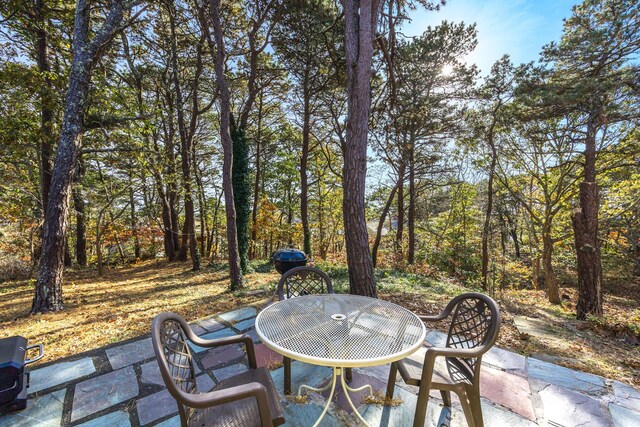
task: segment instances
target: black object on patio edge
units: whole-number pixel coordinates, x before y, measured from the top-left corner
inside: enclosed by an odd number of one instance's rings
[[[306,254],[302,251],[296,249],[290,248],[284,248],[276,251],[272,257],[273,262],[276,270],[281,274],[283,274],[294,267],[305,266],[307,262],[307,258]]]
[[[43,345],[39,344],[28,346],[27,339],[21,336],[13,336],[6,338],[0,339],[0,414],[22,410],[26,408],[29,380],[29,373],[25,368],[26,365],[34,362],[40,359],[44,356]],[[39,352],[38,356],[32,359],[27,358],[27,354],[32,348],[37,348]]]

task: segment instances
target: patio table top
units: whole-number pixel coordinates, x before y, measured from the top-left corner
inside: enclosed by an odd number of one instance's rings
[[[279,353],[304,362],[324,366],[355,367],[380,365],[401,359],[413,353],[422,346],[426,333],[425,326],[417,316],[405,308],[383,300],[360,296],[344,294],[324,294],[303,296],[282,301],[272,305],[261,312],[256,319],[256,332],[264,344]]]

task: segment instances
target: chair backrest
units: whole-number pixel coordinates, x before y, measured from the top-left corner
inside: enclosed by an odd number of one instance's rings
[[[277,294],[280,300],[306,295],[329,293],[334,293],[331,281],[327,274],[316,268],[305,266],[301,266],[289,270],[283,274],[278,284]]]
[[[500,315],[498,306],[493,299],[486,295],[478,293],[466,293],[455,297],[447,306],[444,312],[452,312],[451,321],[445,347],[463,349],[473,349],[477,348],[481,351],[477,357],[463,359],[459,358],[448,358],[458,369],[462,369],[468,379],[472,381],[478,375],[482,354],[490,349],[496,341],[500,326]]]
[[[152,343],[162,377],[169,392],[178,401],[181,418],[188,419],[191,411],[182,404],[178,390],[187,393],[198,393],[193,358],[187,340],[185,331],[190,328],[186,321],[178,315],[173,313],[161,313],[155,317],[152,323]]]

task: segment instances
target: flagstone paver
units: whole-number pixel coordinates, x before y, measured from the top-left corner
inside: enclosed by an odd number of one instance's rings
[[[214,332],[224,328],[225,326],[221,323],[215,320],[215,319],[210,318],[208,319],[199,320],[197,323],[205,329],[210,332]]]
[[[179,415],[170,418],[155,425],[155,427],[180,427],[181,423]]]
[[[403,402],[399,406],[361,405],[359,409],[362,416],[370,425],[383,427],[406,426],[410,426],[413,424],[415,412],[415,406],[417,402],[417,396],[397,386],[393,397]],[[425,419],[425,427],[439,427],[442,425],[449,426],[447,420],[450,419],[450,410],[441,406],[433,400],[429,400],[427,408],[427,413]],[[352,425],[360,425],[353,419]]]
[[[314,402],[303,404],[289,404],[284,407],[284,411],[285,423],[282,427],[293,427],[312,426],[319,417],[323,409],[323,405]],[[322,426],[338,426],[342,425],[331,411],[325,415],[325,417],[322,422]]]
[[[71,420],[75,421],[120,403],[137,396],[139,391],[135,373],[133,368],[129,366],[122,369],[105,374],[76,384],[74,393]]]
[[[549,421],[557,425],[568,426],[588,426],[593,427],[606,426],[610,426],[611,422],[599,401],[584,394],[573,391],[569,389],[550,384],[539,392],[543,405],[545,418]]]
[[[91,374],[96,371],[93,361],[89,356],[78,360],[58,363],[31,371],[30,375],[29,394],[35,393]]]
[[[145,363],[140,366],[141,370],[141,382],[144,384],[153,384],[157,385],[164,386],[164,382],[161,375],[158,364],[156,360],[152,360],[152,361]],[[195,374],[199,374],[201,371],[196,363],[194,366]]]
[[[137,400],[136,407],[137,412],[140,423],[143,426],[168,415],[173,414],[178,412],[178,407],[175,399],[170,394],[167,389],[163,390]]]
[[[230,312],[224,313],[219,315],[220,318],[230,323],[237,322],[256,316],[256,309],[253,307],[243,307],[245,308],[238,309]]]
[[[521,334],[525,334],[539,338],[546,338],[557,339],[558,331],[547,321],[541,319],[522,316],[514,316],[513,321],[516,328]]]
[[[144,384],[153,384],[162,386],[164,383],[158,365],[156,361],[151,361],[141,365],[141,382]]]
[[[208,339],[213,339],[226,337],[238,335],[230,329],[226,328],[221,330],[214,332],[202,335],[200,338],[207,340]],[[194,352],[198,353],[202,352],[206,350],[206,348],[198,346],[190,342],[189,341],[189,345]]]
[[[112,412],[94,419],[90,421],[77,425],[76,427],[130,427],[131,423],[130,418],[128,413],[124,411],[115,411],[117,412]]]
[[[256,344],[254,347],[256,357],[257,367],[268,366],[272,366],[276,364],[281,364],[283,361],[283,356],[276,352],[272,350],[264,344]]]
[[[481,402],[483,417],[486,426],[523,427],[535,427],[537,424],[497,405],[492,404],[491,402],[483,398],[482,397]],[[450,427],[468,427],[465,416],[461,410],[454,408],[452,411],[452,418]],[[573,424],[566,424],[565,427],[576,426]]]
[[[603,378],[598,376],[577,371],[533,358],[528,358],[528,375],[533,378],[539,379],[546,382],[592,395],[597,396],[608,393]]]
[[[624,407],[614,404],[610,404],[608,407],[612,418],[614,427],[636,427],[640,426],[640,413]]]
[[[261,341],[256,332],[255,329],[252,329],[244,333],[251,337],[254,343],[260,343]]]
[[[440,347],[444,347],[446,344],[447,334],[436,330],[432,330],[427,332],[425,339],[431,346]]]
[[[508,371],[512,371],[524,373],[526,366],[526,357],[522,355],[496,347],[492,347],[488,352],[484,354],[482,361],[484,364],[488,364]]]
[[[640,413],[640,391],[618,381],[613,381],[612,385],[614,392],[615,399],[615,403],[626,408],[634,410]]]
[[[150,337],[144,339],[138,340],[119,346],[110,348],[106,350],[106,353],[113,370],[116,370],[150,358],[154,356],[154,353]]]
[[[360,372],[358,374],[352,376],[352,380],[349,386],[353,388],[358,388],[368,384],[371,386],[374,392],[386,390],[386,381],[382,381],[376,377],[364,374]],[[345,395],[341,387],[337,386],[335,391],[334,402],[334,406],[343,410],[350,410],[350,407]],[[360,403],[364,397],[369,396],[369,391],[365,389],[365,390],[349,393],[352,401],[356,407],[362,406]],[[327,399],[330,391],[328,390],[321,393]]]
[[[214,381],[209,375],[205,373],[196,377],[196,381],[199,392],[203,393],[211,391],[214,387],[216,383]]]
[[[537,419],[530,399],[531,391],[528,381],[524,378],[519,376],[495,369],[483,367],[481,375],[481,395],[486,398],[505,407],[510,409],[521,416],[533,420]]]
[[[204,368],[205,369],[209,369],[220,365],[231,360],[237,359],[245,355],[242,345],[233,344],[210,349],[205,352],[201,353],[201,362]]]
[[[230,365],[223,368],[218,369],[214,369],[212,372],[218,382],[222,381],[235,375],[244,372],[249,368],[243,364],[239,363],[239,364]]]
[[[255,325],[255,318],[250,318],[237,323],[232,325],[234,328],[242,332],[246,331],[254,327]]]
[[[204,334],[208,332],[208,331],[197,323],[192,323],[188,325],[190,326],[190,327],[195,334],[199,336]]]
[[[305,384],[315,386],[325,383],[332,376],[332,372],[331,368],[314,365],[293,361],[292,364],[292,390],[296,393],[300,384]],[[270,372],[276,388],[280,393],[283,393],[284,369],[281,367]]]
[[[145,425],[171,414],[177,413],[178,409],[177,404],[175,400],[166,389],[137,400],[136,407],[139,420],[141,425]],[[216,385],[209,375],[203,374],[195,378],[199,392],[208,392]]]
[[[0,427],[31,427],[35,426],[48,427],[56,427],[60,426],[63,412],[63,407],[66,389],[62,389],[39,397],[32,398],[27,401],[27,408],[22,411],[6,415],[0,415]]]

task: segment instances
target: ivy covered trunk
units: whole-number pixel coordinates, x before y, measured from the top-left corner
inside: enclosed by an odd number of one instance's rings
[[[246,137],[244,129],[237,127],[231,116],[231,136],[233,147],[233,156],[232,179],[233,186],[234,204],[236,212],[236,224],[238,243],[238,249],[240,260],[240,265],[243,272],[246,272],[248,267],[248,253],[250,244],[249,237],[249,223],[251,212],[251,188],[249,172],[249,143]]]

